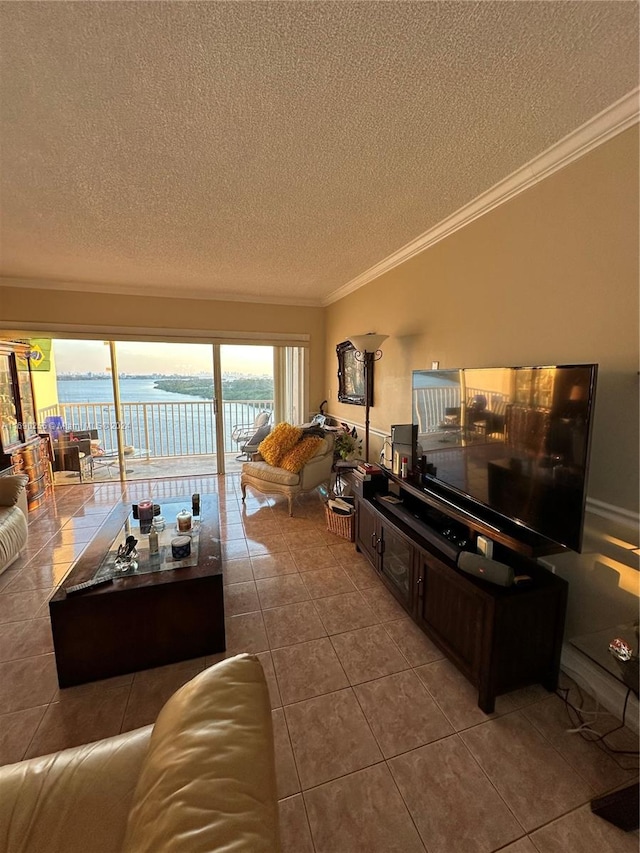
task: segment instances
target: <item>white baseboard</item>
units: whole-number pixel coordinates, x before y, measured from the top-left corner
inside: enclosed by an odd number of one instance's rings
[[[621,721],[628,688],[592,661],[570,644],[566,643],[562,647],[561,664],[561,669],[581,687],[617,718]],[[628,699],[625,717],[625,724],[637,734],[639,730],[639,707],[638,698],[632,692]]]

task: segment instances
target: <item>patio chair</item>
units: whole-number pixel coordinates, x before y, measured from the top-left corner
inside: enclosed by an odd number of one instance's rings
[[[54,459],[54,470],[60,472],[75,472],[79,474],[80,482],[84,482],[84,478],[93,478],[93,457],[91,451],[91,439],[97,439],[98,433],[94,430],[85,430],[87,431],[62,432],[53,443]]]
[[[238,444],[239,454],[236,458],[238,460],[249,460],[252,453],[256,451],[257,446],[270,431],[271,425],[272,411],[265,410],[259,413],[252,424],[238,424],[233,427],[231,438]],[[259,431],[262,431],[259,436]]]

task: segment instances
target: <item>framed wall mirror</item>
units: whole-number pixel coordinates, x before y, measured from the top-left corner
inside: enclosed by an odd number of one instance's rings
[[[365,371],[365,364],[355,358],[356,349],[350,341],[345,341],[337,345],[336,349],[338,360],[338,398],[339,402],[362,406],[366,405],[367,397],[371,406],[373,403],[373,363],[369,371]]]

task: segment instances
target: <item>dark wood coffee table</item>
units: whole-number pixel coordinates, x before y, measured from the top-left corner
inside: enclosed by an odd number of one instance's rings
[[[131,503],[117,506],[49,603],[59,686],[66,687],[224,651],[226,647],[224,622],[223,580],[220,546],[218,502],[216,495],[203,495],[201,499],[202,519],[199,530],[197,565],[138,574],[116,576],[114,582],[68,597],[65,588],[92,579],[99,572],[109,571],[108,553],[123,540],[129,529],[142,542],[149,538],[140,534],[138,522],[131,520]],[[190,507],[190,498],[171,498],[171,503]],[[141,566],[148,557],[141,549]],[[175,519],[167,517],[167,524]]]

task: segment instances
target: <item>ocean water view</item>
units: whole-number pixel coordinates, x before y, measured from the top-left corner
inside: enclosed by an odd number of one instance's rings
[[[216,454],[215,427],[212,400],[192,395],[167,391],[154,387],[157,380],[151,377],[120,378],[120,394],[123,411],[122,424],[117,419],[113,402],[113,389],[110,376],[103,379],[78,379],[57,381],[58,399],[63,411],[65,426],[69,429],[97,429],[102,446],[110,451],[117,447],[117,433],[118,423],[123,427],[123,443],[137,449],[149,451],[150,456],[179,456]],[[259,411],[272,408],[272,401],[247,404],[236,401],[226,401],[222,407],[217,426],[224,429],[224,447],[226,452],[237,451],[237,444],[230,439],[236,424],[252,424]]]
[[[111,378],[106,376],[104,379],[84,379],[57,381],[59,403],[113,403],[113,388]],[[204,401],[204,398],[184,394],[165,391],[154,387],[156,379],[149,377],[143,378],[120,378],[120,394],[122,402],[185,402]]]

